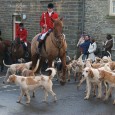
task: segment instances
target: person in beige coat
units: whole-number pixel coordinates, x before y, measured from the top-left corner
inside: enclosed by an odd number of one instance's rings
[[[96,45],[95,39],[90,38],[92,39],[90,39],[91,42],[89,46],[88,53],[89,53],[88,58],[90,58],[94,63],[95,59],[95,55],[94,52],[95,52],[97,48],[97,43]]]

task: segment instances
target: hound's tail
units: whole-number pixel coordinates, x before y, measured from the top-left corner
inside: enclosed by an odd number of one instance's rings
[[[9,69],[10,67],[10,65],[6,65],[3,59],[3,62],[4,66],[8,67]]]
[[[78,59],[78,62],[79,60],[82,64],[83,62],[82,58],[83,54],[82,53]]]
[[[51,71],[50,79],[54,79],[53,78],[56,74],[56,70],[53,68],[47,68],[46,71],[50,71],[49,70]]]
[[[33,72],[37,72],[36,71],[39,65],[39,58],[36,65],[36,66],[33,70]]]

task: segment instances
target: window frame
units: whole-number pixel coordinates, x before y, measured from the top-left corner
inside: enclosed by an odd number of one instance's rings
[[[115,34],[113,34],[112,37],[113,41],[113,45],[112,50],[114,50],[115,52]]]
[[[111,16],[115,16],[115,12],[113,12],[113,3],[111,2],[115,1],[115,0],[110,0],[110,4],[109,7],[110,5],[109,12],[110,17]]]

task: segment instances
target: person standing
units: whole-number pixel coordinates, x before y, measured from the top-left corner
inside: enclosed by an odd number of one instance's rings
[[[43,41],[46,35],[46,34],[50,33],[53,29],[54,25],[53,27],[53,23],[52,19],[54,19],[54,20],[58,18],[58,14],[55,12],[54,11],[54,5],[51,3],[49,3],[47,7],[47,12],[43,12],[41,16],[40,23],[41,29],[42,27],[42,32],[41,33],[38,37],[37,41],[39,42],[38,49],[38,53],[40,53],[40,50],[42,46]]]
[[[96,45],[95,39],[90,39],[91,42],[89,46],[88,53],[88,58],[90,58],[94,63],[95,59],[95,55],[94,52],[95,52],[97,48],[97,43]]]
[[[106,38],[107,40],[103,43],[103,47],[104,47],[104,54],[102,55],[107,56],[111,54],[111,50],[113,46],[113,40],[111,34],[107,34]],[[110,52],[108,53],[108,52]],[[109,54],[110,53],[110,54]]]
[[[26,58],[28,54],[27,43],[27,39],[28,33],[26,29],[24,28],[24,24],[22,23],[19,24],[19,29],[17,31],[16,39],[18,42],[18,38],[20,40],[23,45],[23,47],[25,51],[25,54]]]
[[[85,36],[86,35],[81,35],[81,36],[77,44],[77,46],[80,50],[81,55],[82,53],[82,48],[79,47],[81,44],[85,42],[85,38],[84,40]]]
[[[88,49],[91,42],[90,41],[90,37],[91,36],[87,35],[85,37],[85,42],[80,45],[80,48],[82,48],[82,51],[83,55],[82,60],[85,61],[87,59],[88,55]]]

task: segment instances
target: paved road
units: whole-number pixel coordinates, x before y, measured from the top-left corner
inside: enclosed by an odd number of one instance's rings
[[[113,104],[112,106],[113,97],[106,102],[104,102],[91,96],[92,97],[88,100],[84,100],[85,82],[83,85],[78,91],[76,87],[76,82],[72,81],[64,86],[60,86],[60,85],[57,81],[53,81],[54,83],[53,89],[56,94],[58,99],[56,103],[52,101],[52,97],[50,94],[48,97],[48,103],[46,103],[42,102],[43,96],[44,96],[44,92],[40,88],[36,93],[36,97],[31,99],[31,101],[30,105],[25,104],[25,96],[23,99],[21,104],[17,103],[16,102],[18,98],[20,91],[18,86],[14,85],[8,85],[10,84],[4,85],[3,86],[2,81],[4,77],[4,74],[1,74],[0,79],[0,115],[115,115],[115,107]]]

